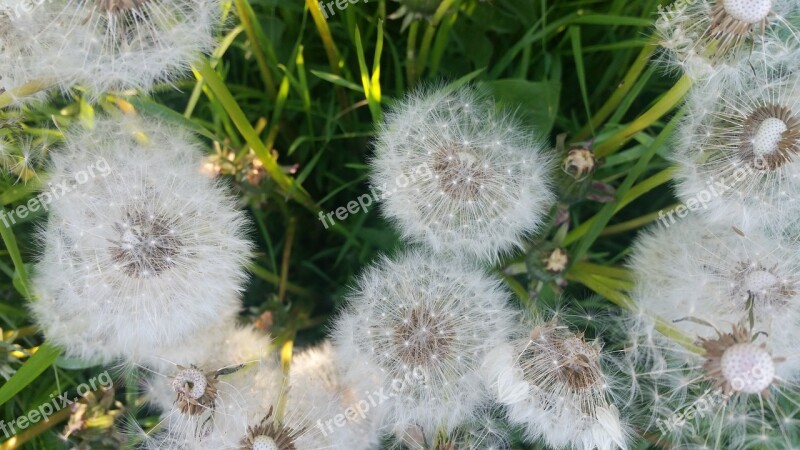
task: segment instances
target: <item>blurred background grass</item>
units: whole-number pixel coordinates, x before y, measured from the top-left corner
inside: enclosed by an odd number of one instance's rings
[[[29,109],[0,111],[1,134],[21,130],[28,138],[3,155],[6,168],[0,180],[0,204],[8,210],[26,202],[46,180],[46,155],[61,139],[60,129],[80,121],[90,126],[96,113],[120,109],[158,117],[196,130],[209,149],[208,168],[232,183],[254,222],[252,235],[258,249],[241,319],[270,329],[281,342],[293,339],[298,347],[321,339],[346,290],[364,266],[381,252],[391,252],[401,244],[394,230],[373,210],[352,215],[327,230],[318,219],[319,210],[328,213],[370,191],[366,181],[371,138],[382,109],[416,86],[432,83],[472,81],[490,90],[501,103],[516,109],[527,125],[544,135],[555,148],[558,135],[573,143],[603,142],[650,108],[677,80],[646,61],[652,53],[650,28],[660,1],[450,0],[432,17],[411,21],[393,16],[401,6],[397,1],[361,0],[324,17],[314,1],[236,0],[226,4],[221,43],[207,64],[198,65],[193,77],[160,87],[152,96],[120,93],[103,97],[98,104],[88,105],[79,88]],[[667,123],[656,119],[618,153],[615,145],[594,177],[593,195],[569,205],[569,222],[583,231],[567,236],[541,236],[538,242],[552,241],[567,248],[573,260],[598,265],[581,267],[584,272],[619,265],[637,228],[654,219],[652,213],[675,202],[667,186],[669,174],[663,139],[654,141]],[[2,225],[4,246],[0,252],[0,322],[4,338],[0,353],[0,384],[15,374],[43,342],[31,324],[24,296],[25,271],[36,258],[35,229],[45,217],[41,210],[7,228]],[[40,355],[37,364],[15,380],[17,387],[0,386],[0,417],[7,422],[48,401],[51,394],[70,390],[105,369],[65,359],[52,352]],[[136,376],[117,381],[116,401],[99,404],[95,422],[79,421],[90,428],[73,434],[74,443],[93,442],[89,448],[106,448],[90,432],[105,433],[115,415],[135,417],[146,430],[157,419],[141,407]],[[584,288],[585,275],[576,272],[532,281],[523,274],[506,278],[525,303],[530,290],[549,302],[565,293],[580,300],[584,307],[612,310],[615,306]],[[42,422],[0,448],[62,448],[66,412],[56,421]],[[631,204],[620,210],[606,208],[602,218],[586,222],[600,212],[643,155],[652,150],[657,155],[639,170],[637,178],[650,182],[637,184],[625,197]],[[506,274],[526,271],[512,269],[526,261],[522,255],[498,266]],[[626,286],[622,272],[617,287]]]

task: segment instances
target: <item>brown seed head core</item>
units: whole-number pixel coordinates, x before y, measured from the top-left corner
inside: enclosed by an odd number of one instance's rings
[[[722,390],[727,397],[736,391],[734,384],[737,380],[730,380],[724,375],[723,361],[726,351],[741,344],[751,344],[754,339],[752,332],[742,324],[732,326],[732,331],[728,333],[717,332],[717,337],[712,339],[700,338],[697,343],[705,352],[706,360],[703,367],[705,378],[713,383],[714,387]],[[764,390],[760,395],[765,398],[769,395],[769,390]],[[774,362],[780,362],[784,359],[778,358]],[[766,348],[763,343],[760,348]]]
[[[732,293],[739,299],[751,300],[755,302],[754,307],[758,308],[767,303],[773,306],[779,306],[786,305],[797,293],[796,289],[797,281],[782,277],[777,266],[767,267],[760,264],[741,261],[734,270],[733,278],[735,282]]]
[[[305,430],[296,430],[286,427],[274,420],[273,413],[273,407],[270,408],[266,415],[258,425],[254,427],[248,427],[247,435],[242,440],[240,444],[240,450],[253,450],[254,446],[258,438],[263,436],[271,439],[277,446],[281,450],[298,450],[296,444],[296,440]]]
[[[466,146],[458,144],[453,144],[446,147],[441,147],[433,153],[432,169],[439,182],[440,190],[454,200],[460,202],[473,201],[477,200],[482,196],[484,187],[494,176],[493,170],[484,163],[480,157],[475,154],[474,150]]]
[[[793,157],[800,152],[800,119],[788,107],[777,105],[767,105],[756,109],[742,122],[738,151],[740,159],[754,168],[760,170],[775,170],[792,161]],[[759,142],[765,138],[763,131],[766,124],[778,123],[783,130],[779,138],[773,143]],[[762,149],[768,145],[768,152]]]
[[[768,23],[768,18],[764,18],[762,21],[754,23],[747,22],[736,18],[729,14],[724,5],[724,0],[717,0],[712,8],[710,15],[711,23],[703,38],[715,41],[716,49],[713,51],[715,55],[722,56],[727,54],[732,50],[739,46],[743,41],[754,34],[757,29],[765,29]]]
[[[424,308],[419,307],[412,310],[409,315],[394,327],[394,343],[398,357],[403,362],[413,367],[428,366],[438,361],[447,359],[455,336],[455,331],[451,322],[445,315],[441,315]]]
[[[152,0],[96,0],[96,8],[100,11],[107,14],[116,14],[125,13],[136,10]]]
[[[182,244],[181,240],[175,233],[175,220],[158,214],[148,212],[140,208],[130,208],[126,214],[125,222],[115,224],[114,228],[119,234],[119,239],[113,242],[110,251],[112,259],[125,274],[133,278],[147,278],[157,276],[176,265],[175,258],[179,255]]]
[[[197,415],[214,408],[217,396],[216,379],[209,374],[204,374],[195,367],[188,368],[181,366],[177,366],[178,372],[173,379],[172,386],[177,395],[176,402],[178,408],[182,414]]]

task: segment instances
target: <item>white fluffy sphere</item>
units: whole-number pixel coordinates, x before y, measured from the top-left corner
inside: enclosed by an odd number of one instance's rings
[[[750,231],[743,236],[728,226],[708,226],[699,218],[686,218],[666,229],[659,227],[640,235],[634,246],[629,266],[636,275],[637,283],[632,294],[635,301],[644,312],[664,319],[693,339],[712,336],[715,329],[701,322],[710,322],[724,330],[753,314],[756,329],[769,334],[772,348],[778,355],[793,354],[796,347],[795,331],[800,325],[800,258],[796,247],[758,231]],[[783,376],[790,377],[800,366],[795,360],[782,364]]]
[[[503,342],[510,329],[513,312],[507,307],[508,295],[499,287],[499,282],[487,277],[483,271],[472,268],[462,262],[440,258],[415,249],[394,259],[384,258],[364,273],[353,293],[349,296],[347,310],[335,324],[334,339],[337,354],[346,372],[343,379],[348,382],[376,376],[380,379],[380,401],[387,410],[386,424],[401,432],[414,424],[426,429],[451,428],[474,416],[477,407],[488,395],[485,379],[478,370],[487,354]]]
[[[200,173],[201,153],[186,132],[151,121],[117,121],[101,118],[93,131],[68,132],[66,148],[54,156],[50,188],[38,197],[44,201],[49,196],[49,220],[41,235],[44,249],[34,277],[39,299],[31,304],[35,317],[49,339],[74,356],[107,360],[121,356],[135,362],[161,348],[177,345],[188,335],[224,321],[240,308],[237,297],[247,278],[245,267],[251,248],[245,236],[245,220],[223,188]]]
[[[553,199],[548,183],[548,171],[551,165],[542,142],[529,133],[505,112],[498,112],[493,102],[472,88],[462,88],[453,92],[429,89],[416,92],[394,106],[379,131],[372,166],[371,184],[384,192],[382,212],[398,226],[404,237],[412,241],[425,243],[434,249],[467,252],[482,259],[490,260],[521,245],[523,238],[539,228]]]

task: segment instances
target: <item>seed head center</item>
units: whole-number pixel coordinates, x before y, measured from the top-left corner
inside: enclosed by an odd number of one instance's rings
[[[722,356],[720,364],[722,374],[734,391],[749,394],[758,394],[765,390],[773,383],[775,376],[775,364],[769,353],[763,348],[751,343],[738,343],[726,349]]]
[[[765,119],[758,127],[754,136],[753,143],[753,150],[756,156],[761,157],[778,153],[780,148],[779,145],[784,138],[784,134],[790,127],[782,120],[774,117]]]
[[[731,17],[742,22],[750,24],[754,24],[762,22],[766,19],[772,10],[772,0],[723,0],[723,6],[726,13]]]
[[[417,309],[395,326],[395,344],[399,359],[408,365],[417,366],[426,366],[438,360],[446,359],[450,351],[454,334],[450,322],[445,316],[439,315],[425,309]]]
[[[110,250],[112,258],[122,271],[129,276],[137,278],[148,278],[160,275],[164,271],[176,265],[175,258],[180,254],[181,242],[175,232],[174,223],[168,218],[134,209],[128,213],[125,221],[115,224],[115,229],[119,234],[119,239],[114,242]]]
[[[780,281],[775,275],[768,271],[764,270],[757,270],[745,275],[744,286],[748,292],[755,293],[760,293],[776,287],[779,285]]]
[[[268,436],[264,435],[261,435],[254,438],[252,446],[252,450],[280,450],[275,440]]]

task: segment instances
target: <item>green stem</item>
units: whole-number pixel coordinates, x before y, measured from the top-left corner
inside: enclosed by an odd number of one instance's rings
[[[641,216],[631,220],[610,226],[604,229],[600,236],[605,236],[622,233],[643,227],[657,220],[670,212],[676,210],[680,204],[676,204],[664,210],[661,210]]]
[[[582,129],[575,136],[574,141],[582,141],[588,139],[592,134],[592,125],[595,129],[600,127],[616,109],[628,94],[647,65],[652,55],[658,47],[652,41],[644,46],[640,53],[629,69],[627,73],[614,92],[600,109]]]
[[[236,7],[239,13],[239,17],[241,21],[251,45],[264,85],[270,98],[275,98],[276,92],[276,86],[269,67],[265,53],[261,45],[258,31],[261,31],[257,21],[253,20],[255,16],[251,6],[247,0],[236,0]]]
[[[649,192],[653,189],[666,183],[673,179],[676,168],[668,168],[641,182],[631,189],[616,206],[614,210],[615,214],[643,195]],[[568,234],[564,240],[563,245],[568,246],[582,237],[591,229],[602,213],[602,212],[584,222]]]
[[[565,277],[567,280],[576,282],[581,284],[620,307],[634,313],[639,312],[638,306],[626,295],[607,285],[604,278],[586,273],[574,270],[567,273]],[[674,342],[695,353],[702,354],[704,353],[703,349],[695,345],[694,340],[678,329],[673,325],[661,318],[657,317],[653,317],[656,323],[655,329],[663,335]]]
[[[673,87],[646,112],[595,148],[595,152],[598,157],[606,157],[616,152],[639,132],[647,128],[660,119],[678,105],[683,99],[693,84],[692,80],[687,76],[684,75]]]
[[[406,66],[408,86],[414,86],[417,81],[417,75],[416,44],[420,21],[414,21],[409,28],[408,40],[406,52],[406,59],[407,61]]]

